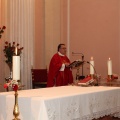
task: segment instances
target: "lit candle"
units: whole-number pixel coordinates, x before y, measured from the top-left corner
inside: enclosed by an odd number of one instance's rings
[[[17,48],[16,46],[15,52],[16,56],[13,56],[13,80],[20,80],[20,56],[17,56]]]
[[[93,75],[94,73],[94,62],[93,57],[91,57],[90,64],[90,74]]]
[[[112,62],[110,58],[109,59],[107,63],[108,65],[108,75],[112,75]]]
[[[15,55],[17,55],[18,50],[16,46],[15,51]]]

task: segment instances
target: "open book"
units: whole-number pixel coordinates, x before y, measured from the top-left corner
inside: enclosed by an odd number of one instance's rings
[[[77,61],[73,61],[68,67],[75,68],[73,67],[77,67],[83,64],[84,62],[85,61],[75,60]]]
[[[79,85],[88,85],[94,82],[94,79],[89,76],[85,78],[84,79],[79,81],[78,84]]]

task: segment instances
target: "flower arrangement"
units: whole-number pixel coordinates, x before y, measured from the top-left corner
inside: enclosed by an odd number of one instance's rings
[[[0,26],[0,37],[1,39],[3,32],[4,34],[4,30],[7,28],[4,26],[1,28]]]
[[[4,51],[6,59],[6,61],[5,62],[9,64],[13,63],[12,62],[12,57],[15,53],[15,49],[17,46],[18,50],[18,55],[20,55],[22,53],[23,47],[20,47],[19,49],[19,44],[17,42],[17,45],[14,41],[11,45],[11,43],[6,41],[5,43],[5,47],[3,51]]]
[[[25,86],[26,85],[22,85],[19,83],[20,82],[15,80],[9,79],[4,85],[3,87],[8,90],[10,88],[12,88],[12,90],[17,91],[21,89],[21,88]]]
[[[4,84],[4,88],[6,89],[10,87],[15,91],[17,91],[20,86],[19,86],[17,81],[15,80],[9,80],[8,82]]]

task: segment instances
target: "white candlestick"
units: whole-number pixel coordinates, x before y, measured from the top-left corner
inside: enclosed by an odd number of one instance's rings
[[[94,62],[93,57],[91,57],[90,64],[90,74],[94,74]]]
[[[107,63],[108,65],[108,75],[112,75],[112,62],[110,58],[109,59]]]
[[[13,56],[13,80],[20,80],[20,56]]]

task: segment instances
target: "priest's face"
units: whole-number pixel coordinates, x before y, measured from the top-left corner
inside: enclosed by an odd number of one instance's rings
[[[59,50],[60,53],[64,55],[66,55],[66,46],[65,45],[61,45],[60,49]]]

